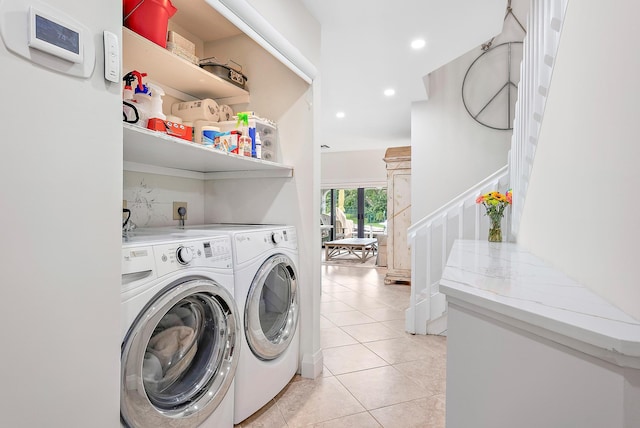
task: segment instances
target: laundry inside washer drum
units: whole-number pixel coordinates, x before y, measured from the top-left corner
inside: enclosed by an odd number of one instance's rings
[[[145,389],[151,402],[161,408],[168,408],[189,400],[200,392],[198,385],[201,381],[202,367],[208,365],[215,367],[223,357],[222,342],[214,335],[205,333],[208,328],[210,333],[212,319],[224,319],[220,316],[216,317],[215,313],[225,309],[219,308],[208,299],[199,299],[195,294],[179,302],[167,312],[157,325],[147,345],[142,370]]]

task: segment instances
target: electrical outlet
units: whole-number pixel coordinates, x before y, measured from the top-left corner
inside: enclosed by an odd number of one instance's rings
[[[175,202],[174,200],[173,205],[173,220],[180,220],[181,218],[180,213],[179,215],[178,210],[180,207],[184,207],[186,211],[187,209],[187,202]],[[184,216],[184,220],[188,220],[188,211],[187,211]]]

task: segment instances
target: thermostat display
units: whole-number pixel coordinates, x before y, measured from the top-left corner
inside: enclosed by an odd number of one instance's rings
[[[75,17],[62,10],[52,7],[49,3],[68,3],[67,9],[72,9],[71,2],[47,0],[0,0],[0,45],[4,44],[8,50],[26,60],[63,74],[84,78],[92,77],[96,64],[96,32]],[[105,30],[104,44],[105,50],[105,76],[109,81],[120,82],[120,51],[118,36]]]
[[[72,30],[47,19],[39,15],[36,15],[36,37],[41,40],[48,42],[79,55],[79,33]]]
[[[74,26],[41,11],[31,6],[30,11],[30,19],[29,46],[62,58],[75,63],[81,63],[83,59],[81,32]]]

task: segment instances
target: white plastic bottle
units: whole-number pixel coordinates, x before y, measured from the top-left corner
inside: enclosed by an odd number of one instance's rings
[[[257,159],[261,159],[261,142],[259,133],[256,130],[255,137],[255,149],[256,157]]]
[[[157,118],[162,120],[166,120],[166,115],[164,115],[162,110],[163,102],[162,98],[165,94],[164,90],[160,87],[156,85],[151,83],[147,83],[147,87],[149,88],[151,101],[149,106],[150,110],[148,113],[150,118]]]
[[[135,93],[133,97],[137,111],[138,111],[139,119],[136,125],[146,128],[148,123],[149,116],[151,109],[151,98],[148,87],[145,85],[143,85],[143,90],[140,90],[136,85],[135,89]]]

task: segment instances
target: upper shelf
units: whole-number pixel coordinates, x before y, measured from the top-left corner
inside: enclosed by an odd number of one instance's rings
[[[123,123],[123,141],[124,161],[148,165],[152,165],[156,167],[204,173],[204,178],[246,178],[269,177],[293,177],[293,167],[263,160],[241,156],[209,148],[177,138],[129,124]]]
[[[183,59],[123,26],[122,31],[123,63],[126,68],[124,72],[135,70],[149,74],[150,79],[160,84],[165,85],[199,99],[209,98],[217,99],[241,97],[246,100],[241,102],[248,102],[249,92],[230,83],[204,70],[198,66]]]

